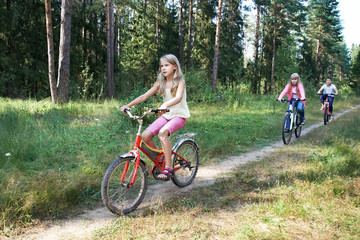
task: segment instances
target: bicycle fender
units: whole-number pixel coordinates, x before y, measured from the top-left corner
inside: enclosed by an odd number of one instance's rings
[[[132,153],[128,152],[129,153],[126,153],[119,155],[121,158],[131,157],[135,157]]]
[[[135,156],[129,152],[127,153],[126,153],[119,155],[120,158],[133,157],[135,158]],[[144,165],[146,168],[147,170],[147,165],[145,161],[144,160],[140,158],[140,160]],[[148,171],[147,172],[148,174]]]
[[[186,141],[190,141],[194,143],[194,144],[197,148],[198,149],[199,149],[198,145],[194,140],[189,138],[184,138],[186,139],[181,139],[177,142],[175,144],[172,149],[174,151],[176,151],[179,146],[184,142]]]

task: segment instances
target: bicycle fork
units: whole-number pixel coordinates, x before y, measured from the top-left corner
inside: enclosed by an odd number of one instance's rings
[[[135,182],[136,178],[140,163],[140,154],[139,154],[137,145],[141,140],[140,136],[138,135],[137,134],[133,150],[130,152],[134,157],[135,165],[133,173],[131,179],[130,183],[129,183],[126,185],[129,189]],[[128,170],[129,166],[130,163],[128,161],[125,165],[122,175],[120,180],[121,180],[122,184],[124,182],[126,174]]]
[[[292,130],[294,121],[296,120],[296,116],[294,116],[293,111],[294,110],[288,110],[287,113],[289,115],[290,121],[289,130]]]

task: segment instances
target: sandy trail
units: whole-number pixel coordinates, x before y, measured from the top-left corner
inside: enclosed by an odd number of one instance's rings
[[[179,194],[190,191],[194,188],[213,184],[218,179],[223,178],[236,167],[239,165],[261,160],[265,156],[284,146],[281,140],[270,145],[257,150],[236,156],[229,157],[220,164],[200,167],[197,175],[194,181],[190,186],[183,188],[178,188],[170,181],[153,185],[148,188],[145,198],[143,202],[138,209],[157,204],[160,201],[165,201],[175,194]],[[11,237],[11,239],[27,239],[25,240],[43,239],[60,240],[69,239],[73,240],[78,239],[90,239],[93,231],[111,224],[113,220],[117,218],[117,216],[111,213],[104,207],[101,207],[93,210],[90,210],[72,219],[54,223],[47,227],[37,227],[30,230],[27,234]],[[302,136],[323,125],[323,121],[306,127],[303,129]],[[360,104],[336,114],[336,119],[355,109],[360,107]],[[295,141],[295,135],[291,141]]]

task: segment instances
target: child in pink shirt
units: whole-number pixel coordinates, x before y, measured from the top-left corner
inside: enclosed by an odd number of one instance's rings
[[[295,107],[296,106],[300,114],[300,121],[303,126],[305,123],[305,111],[304,113],[305,101],[306,97],[305,96],[305,92],[303,84],[301,83],[299,74],[295,73],[293,73],[288,83],[278,98],[279,102],[286,95],[288,95],[288,99],[299,99],[303,101],[298,102],[293,102],[293,107]],[[289,128],[289,122],[285,128]]]

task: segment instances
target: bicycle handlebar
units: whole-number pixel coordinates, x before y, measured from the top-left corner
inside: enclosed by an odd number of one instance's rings
[[[321,93],[317,93],[317,95],[324,95]],[[334,93],[334,94],[332,95],[337,96],[339,95]],[[328,93],[328,95],[329,95],[329,94]]]
[[[304,101],[307,99],[300,100],[302,99],[296,98],[298,99],[289,99],[291,100],[285,99],[281,99],[281,102],[292,102],[297,101],[295,102]],[[278,101],[278,99],[275,100]]]
[[[128,109],[125,109],[124,112],[128,114],[129,117],[135,120],[137,119],[141,119],[147,115],[151,113],[157,113],[161,111],[170,112],[170,109],[152,109],[145,112],[140,116],[132,115],[131,111],[128,107]]]

